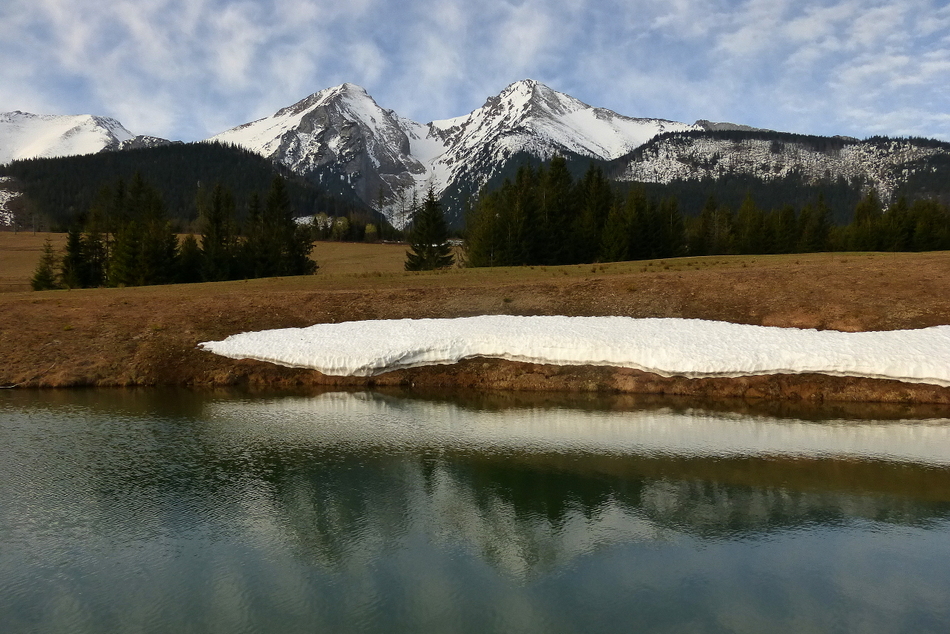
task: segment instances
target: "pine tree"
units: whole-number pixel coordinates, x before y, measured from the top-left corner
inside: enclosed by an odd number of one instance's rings
[[[573,226],[571,219],[576,211],[573,198],[574,189],[573,180],[567,166],[566,160],[561,156],[554,156],[546,171],[540,175],[539,218],[538,224],[540,243],[539,249],[543,258],[540,264],[558,265],[570,263],[572,259],[570,234]]]
[[[140,252],[141,248],[141,228],[137,221],[133,220],[124,224],[115,235],[114,241],[109,261],[108,276],[108,285],[113,286],[135,286],[141,284]]]
[[[764,214],[756,205],[750,193],[747,193],[744,201],[740,207],[735,220],[735,230],[736,250],[741,254],[755,254],[767,252],[763,243],[764,233]]]
[[[876,251],[882,248],[882,238],[880,234],[882,215],[882,206],[876,190],[872,187],[856,205],[852,222],[847,228],[847,247],[852,250],[861,251]]]
[[[177,255],[177,239],[167,218],[164,204],[158,191],[146,185],[142,193],[142,209],[141,213],[143,229],[140,250],[140,284],[147,285],[172,283],[177,275],[176,259]]]
[[[467,216],[465,246],[466,264],[471,267],[490,267],[500,265],[499,258],[499,213],[497,207],[498,192],[482,193]]]
[[[629,216],[626,212],[626,206],[616,201],[611,207],[607,217],[602,235],[600,251],[600,260],[604,262],[615,262],[629,260],[631,222]]]
[[[804,253],[824,251],[828,248],[831,225],[830,210],[825,202],[823,195],[820,193],[815,204],[809,203],[804,206],[799,217],[800,236],[798,250]]]
[[[98,287],[105,284],[107,267],[108,263],[105,243],[95,224],[89,224],[86,232],[83,236],[82,249],[84,256],[84,263],[83,282],[85,287]]]
[[[204,265],[203,278],[207,281],[220,281],[232,279],[235,239],[233,222],[235,206],[232,193],[219,183],[214,188],[209,201],[199,193],[199,209],[201,216],[201,244],[202,260]]]
[[[65,252],[61,261],[60,268],[60,274],[61,284],[67,288],[81,288],[85,286],[83,276],[85,265],[81,233],[78,227],[73,227],[68,232]]]
[[[583,263],[596,261],[601,246],[603,229],[611,209],[612,195],[609,183],[600,168],[592,164],[578,184],[578,191],[575,199],[580,202],[580,211],[575,217],[573,260]]]
[[[51,239],[47,237],[44,244],[43,254],[31,280],[31,286],[34,291],[49,290],[59,288],[57,283],[55,267],[58,259],[53,249]]]
[[[182,241],[179,251],[177,281],[180,283],[193,283],[202,281],[202,271],[204,270],[202,254],[196,238],[193,234],[189,234]]]
[[[245,238],[241,248],[242,255],[240,265],[244,276],[248,278],[258,278],[264,276],[264,233],[259,193],[253,192],[248,205],[248,213],[244,228],[244,234]]]
[[[411,249],[406,256],[405,267],[406,271],[415,271],[441,269],[452,266],[454,260],[448,240],[448,230],[439,201],[435,198],[433,190],[430,186],[422,206],[414,214],[409,239]]]
[[[273,181],[266,200],[262,221],[263,227],[263,260],[264,276],[281,275],[304,275],[314,273],[317,269],[317,264],[309,258],[313,248],[312,236],[308,227],[298,227],[294,219],[293,208],[286,186],[285,180],[278,175]]]
[[[912,220],[907,198],[901,195],[889,208],[884,216],[883,223],[885,240],[883,245],[887,250],[896,251],[906,251],[911,247],[913,235],[914,224]]]
[[[685,229],[684,222],[677,199],[672,196],[663,200],[659,207],[658,219],[662,224],[662,244],[655,255],[662,258],[681,256],[685,249]]]
[[[790,205],[784,205],[782,209],[772,214],[774,221],[774,249],[776,253],[791,253],[795,252],[800,238],[799,228],[798,215],[794,207]]]

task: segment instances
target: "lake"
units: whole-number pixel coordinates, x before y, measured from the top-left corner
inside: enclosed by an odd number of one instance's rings
[[[275,395],[167,390],[0,391],[0,630],[6,633],[40,632],[950,632],[950,421],[938,410],[709,406],[675,401],[542,395],[418,395],[339,392]]]

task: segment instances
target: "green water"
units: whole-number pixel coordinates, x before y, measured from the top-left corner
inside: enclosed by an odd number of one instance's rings
[[[678,403],[651,402],[648,406],[570,397],[531,401],[409,398],[366,393],[279,397],[158,391],[0,392],[0,632],[950,632],[950,422],[931,410],[921,421],[890,410],[882,421],[854,411],[813,414],[712,411]]]

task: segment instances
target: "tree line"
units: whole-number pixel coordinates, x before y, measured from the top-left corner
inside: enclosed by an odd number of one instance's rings
[[[761,209],[749,193],[736,211],[720,203],[710,194],[698,214],[685,215],[676,196],[650,196],[645,186],[636,185],[622,192],[613,187],[599,166],[593,164],[581,178],[573,179],[563,158],[555,157],[546,167],[521,166],[513,180],[507,179],[498,189],[482,193],[469,212],[465,243],[468,266],[552,265],[662,258],[690,255],[793,253],[827,251],[914,251],[950,249],[950,208],[936,200],[920,199],[910,203],[900,196],[885,210],[874,189],[870,189],[855,205],[850,223],[836,224],[822,192],[800,207],[786,205],[770,210]]]
[[[161,192],[167,214],[178,229],[196,231],[199,214],[195,192],[198,187],[210,188],[218,182],[231,191],[239,201],[247,201],[253,192],[266,192],[274,176],[282,175],[294,208],[309,214],[323,212],[329,216],[372,215],[372,211],[352,194],[345,196],[294,174],[287,168],[245,149],[230,145],[200,142],[185,144],[178,143],[157,147],[104,152],[89,155],[18,160],[0,167],[0,176],[13,177],[23,193],[24,215],[31,216],[25,226],[37,225],[52,231],[66,231],[98,200],[101,189],[106,186],[112,187],[119,178],[130,184],[136,173],[140,173]],[[238,218],[242,220],[246,207],[238,209]]]
[[[199,213],[200,236],[189,234],[179,241],[160,193],[137,173],[127,186],[123,180],[101,190],[81,224],[76,222],[68,232],[65,253],[59,257],[48,240],[32,281],[34,290],[107,286],[129,286],[216,281],[285,275],[311,274],[318,268],[310,256],[313,246],[310,228],[297,226],[285,181],[281,176],[274,177],[263,201],[258,193],[251,193],[244,222],[236,221],[236,198],[226,186],[217,183],[211,190],[199,189],[196,203]]]

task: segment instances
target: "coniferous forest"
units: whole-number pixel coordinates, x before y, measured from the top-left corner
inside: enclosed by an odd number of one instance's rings
[[[917,251],[950,249],[950,208],[936,200],[897,198],[886,210],[873,189],[860,196],[848,187],[832,183],[826,188],[840,210],[843,201],[854,200],[843,222],[840,211],[834,215],[822,187],[810,188],[811,198],[799,206],[788,204],[766,209],[758,205],[750,189],[736,209],[721,203],[708,192],[700,210],[685,211],[673,188],[664,189],[635,184],[623,190],[610,183],[599,166],[593,164],[581,178],[574,180],[563,158],[555,157],[549,164],[535,168],[527,164],[495,190],[482,192],[469,212],[466,233],[467,264],[473,266],[551,265],[726,254],[759,254],[834,251]]]
[[[805,187],[793,178],[766,186],[749,183],[742,198],[737,193],[741,180],[722,183],[618,184],[608,179],[601,164],[591,163],[586,172],[572,171],[564,158],[556,157],[546,164],[525,164],[494,190],[483,190],[468,210],[463,264],[474,266],[552,265],[727,254],[756,254],[834,251],[917,251],[950,249],[950,207],[935,199],[921,198],[911,201],[900,195],[885,207],[871,188],[862,193],[860,183],[833,182]],[[70,227],[64,255],[46,251],[34,275],[33,288],[122,286],[223,280],[312,273],[316,266],[309,257],[314,239],[373,240],[397,237],[392,227],[361,210],[336,218],[319,205],[312,189],[270,171],[269,189],[250,187],[261,180],[258,175],[244,179],[238,196],[227,183],[199,184],[190,204],[176,203],[177,214],[168,210],[168,193],[137,174],[100,188],[84,208],[73,202],[61,217]],[[407,271],[451,266],[447,229],[440,202],[431,190],[413,215]],[[41,188],[46,179],[26,171],[22,176],[36,188],[32,196],[71,191],[68,186]],[[312,225],[299,227],[294,220],[302,203],[317,211]],[[15,169],[51,169],[46,160],[13,163]],[[194,219],[183,221],[182,210],[194,208]],[[171,196],[177,199],[185,189],[173,187]],[[177,239],[184,226],[190,235]]]
[[[128,185],[120,179],[114,186],[103,188],[84,216],[84,224],[74,224],[69,231],[64,255],[58,257],[48,242],[32,280],[34,290],[107,286],[130,286],[215,281],[313,273],[317,267],[310,255],[314,245],[310,226],[300,226],[295,222],[292,203],[285,180],[275,176],[264,198],[255,192],[251,194],[243,222],[237,220],[235,197],[229,189],[219,183],[210,190],[199,190],[198,201],[200,237],[189,234],[179,242],[159,191],[137,173]]]
[[[350,192],[328,190],[292,173],[286,168],[250,151],[234,146],[211,143],[177,143],[157,147],[98,153],[90,155],[19,160],[0,167],[0,176],[13,177],[29,202],[30,214],[36,216],[38,223],[23,223],[54,231],[66,231],[84,216],[97,199],[103,187],[112,187],[119,179],[129,184],[136,174],[142,174],[151,186],[161,192],[167,216],[179,231],[192,230],[200,214],[196,192],[213,188],[217,182],[230,190],[237,201],[247,201],[253,193],[266,191],[275,175],[283,176],[292,207],[303,215],[323,213],[329,217],[358,217],[366,221],[379,222],[373,212]],[[244,220],[245,206],[240,204],[237,210],[239,220]]]

